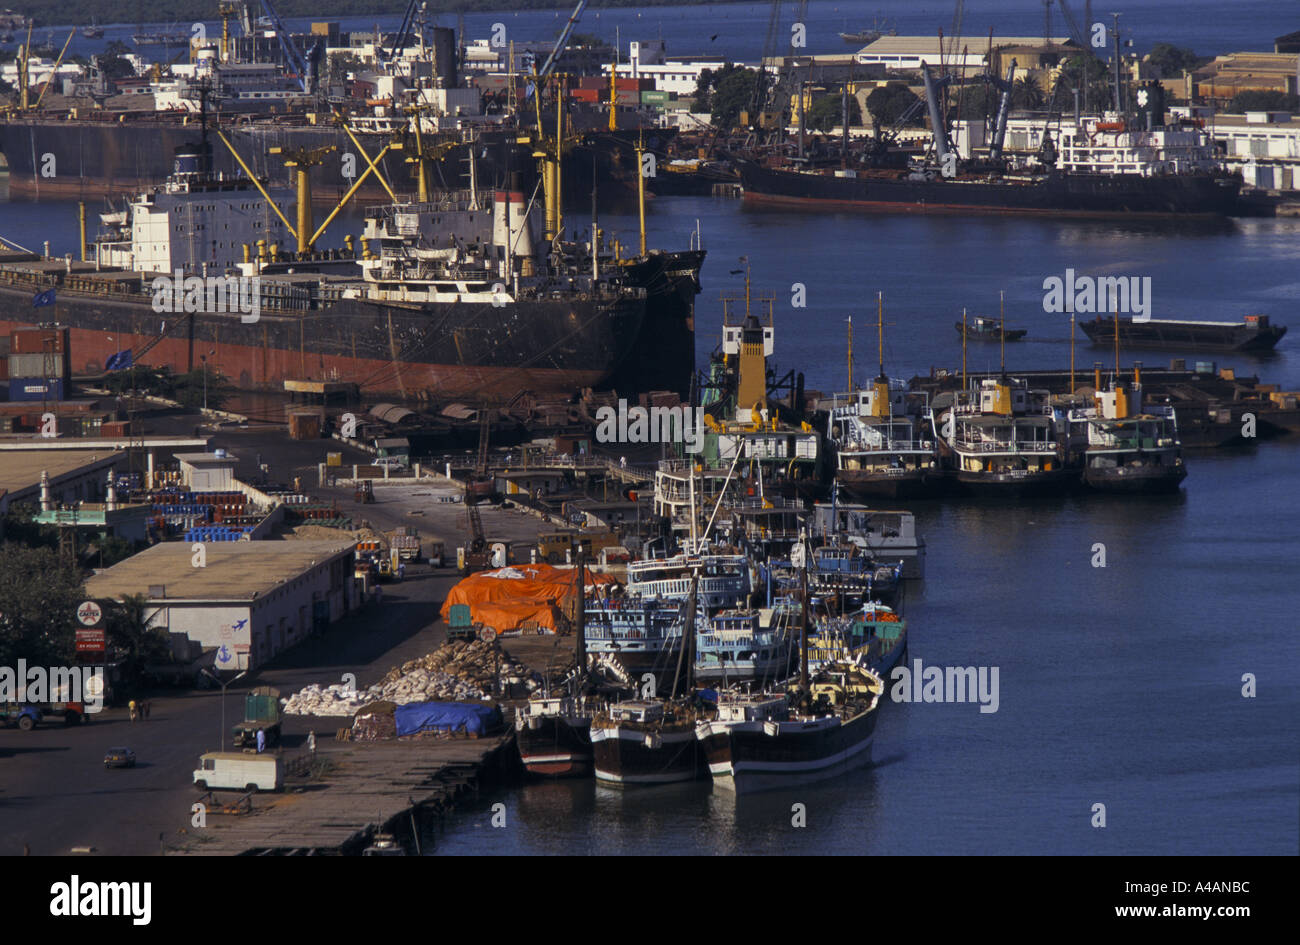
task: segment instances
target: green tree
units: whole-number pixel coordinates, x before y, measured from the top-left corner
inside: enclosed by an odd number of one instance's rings
[[[842,108],[841,93],[835,92],[822,95],[814,99],[805,117],[805,124],[814,131],[828,132],[840,125],[842,117]],[[861,123],[861,111],[855,96],[849,96],[848,103],[850,125]]]
[[[710,101],[711,109],[711,120],[714,125],[726,129],[732,128],[738,123],[741,111],[750,109],[753,101],[756,85],[759,80],[759,75],[757,71],[744,68],[733,68],[717,79]],[[750,116],[752,122],[758,116]]]
[[[1275,90],[1245,91],[1238,93],[1229,103],[1226,110],[1230,113],[1242,113],[1248,111],[1285,111],[1293,113],[1300,112],[1300,96]]]
[[[52,665],[70,662],[74,655],[74,633],[75,611],[83,596],[81,574],[72,563],[52,549],[28,547],[15,541],[6,541],[0,548],[0,665],[13,666],[20,657],[31,663]]]
[[[1163,77],[1172,78],[1178,77],[1188,70],[1192,70],[1209,61],[1209,57],[1199,57],[1190,49],[1177,47],[1168,43],[1156,43],[1146,58],[1147,62],[1160,68]]]
[[[918,98],[905,84],[892,82],[876,88],[866,98],[866,109],[871,116],[878,135],[886,128],[893,126],[909,109],[919,102]],[[923,110],[917,109],[908,124],[920,124],[923,116]]]
[[[134,76],[135,72],[130,62],[125,58],[118,56],[100,56],[98,60],[98,67],[104,75],[110,79],[130,78]]]
[[[170,647],[166,630],[151,625],[151,606],[146,595],[126,595],[120,601],[110,602],[105,615],[106,636],[110,648],[118,657],[123,677],[130,682],[140,681],[146,664],[165,661],[170,657]]]

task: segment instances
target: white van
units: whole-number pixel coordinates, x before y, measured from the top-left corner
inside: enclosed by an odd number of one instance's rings
[[[200,759],[200,767],[192,773],[194,782],[201,789],[220,789],[278,791],[283,785],[283,766],[278,755],[247,752],[213,752],[203,754]]]

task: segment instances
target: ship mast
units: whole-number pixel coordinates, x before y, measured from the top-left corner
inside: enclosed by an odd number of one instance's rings
[[[801,611],[800,634],[801,641],[800,658],[800,689],[802,694],[805,699],[808,691],[808,623],[809,615],[807,570],[808,544],[806,532],[800,537],[801,565]]]
[[[575,570],[577,587],[576,634],[576,660],[579,673],[585,676],[586,670],[585,619],[585,561],[581,542],[577,541],[576,566]]]
[[[1000,328],[1000,371],[1004,380],[1006,371],[1005,366],[1005,328],[1004,305],[1004,292],[1000,292],[1000,316],[999,320]]]
[[[963,307],[962,318],[962,386],[964,391],[968,385],[967,370],[967,310]]]
[[[851,314],[847,320],[847,365],[848,381],[847,390],[852,392],[853,388],[853,340],[852,319]]]
[[[883,366],[883,291],[878,291],[878,343],[879,379],[884,380],[886,377]]]

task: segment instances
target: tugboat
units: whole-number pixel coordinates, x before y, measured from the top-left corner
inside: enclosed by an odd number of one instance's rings
[[[1004,377],[983,380],[979,389],[939,394],[932,409],[933,424],[940,433],[940,450],[960,491],[983,497],[1018,497],[1061,493],[1077,482],[1077,473],[1065,466],[1056,438],[1055,425],[1046,390],[1030,390],[1023,383],[1015,383]]]
[[[836,449],[835,482],[854,498],[918,499],[937,495],[945,485],[933,440],[927,439],[921,429],[928,404],[924,394],[909,394],[901,383],[892,383],[885,372],[883,361],[883,295],[878,300],[879,373],[868,388],[833,397],[828,417],[827,437]],[[852,384],[852,361],[850,336],[850,388]]]
[[[1100,492],[1149,494],[1177,492],[1187,473],[1182,458],[1174,408],[1166,406],[1143,407],[1139,368],[1135,368],[1135,379],[1131,390],[1117,381],[1108,391],[1096,391],[1096,408],[1085,411],[1081,418],[1086,425],[1087,445],[1084,455],[1083,480],[1087,487]]]
[[[808,627],[808,599],[805,577],[801,629],[802,640],[799,684],[782,698],[780,693],[720,696],[717,719],[702,720],[694,728],[716,787],[740,794],[791,786],[828,778],[870,761],[870,750],[881,696],[885,690],[883,680],[865,667],[850,663],[829,663],[815,676],[810,675],[807,651]],[[807,553],[798,555],[801,567],[806,567]]]
[[[957,331],[969,339],[981,341],[1014,341],[1022,339],[1028,333],[1026,329],[1005,329],[1005,321],[1000,318],[996,319],[988,317],[978,316],[968,322],[964,319],[955,323]]]

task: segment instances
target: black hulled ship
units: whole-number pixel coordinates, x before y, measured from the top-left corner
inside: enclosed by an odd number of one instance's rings
[[[1079,327],[1094,344],[1114,346],[1117,320],[1120,345],[1127,347],[1231,351],[1261,353],[1270,352],[1287,332],[1287,326],[1272,324],[1268,315],[1250,315],[1237,322],[1154,319],[1137,320],[1128,316],[1099,316],[1093,320],[1079,322]]]

